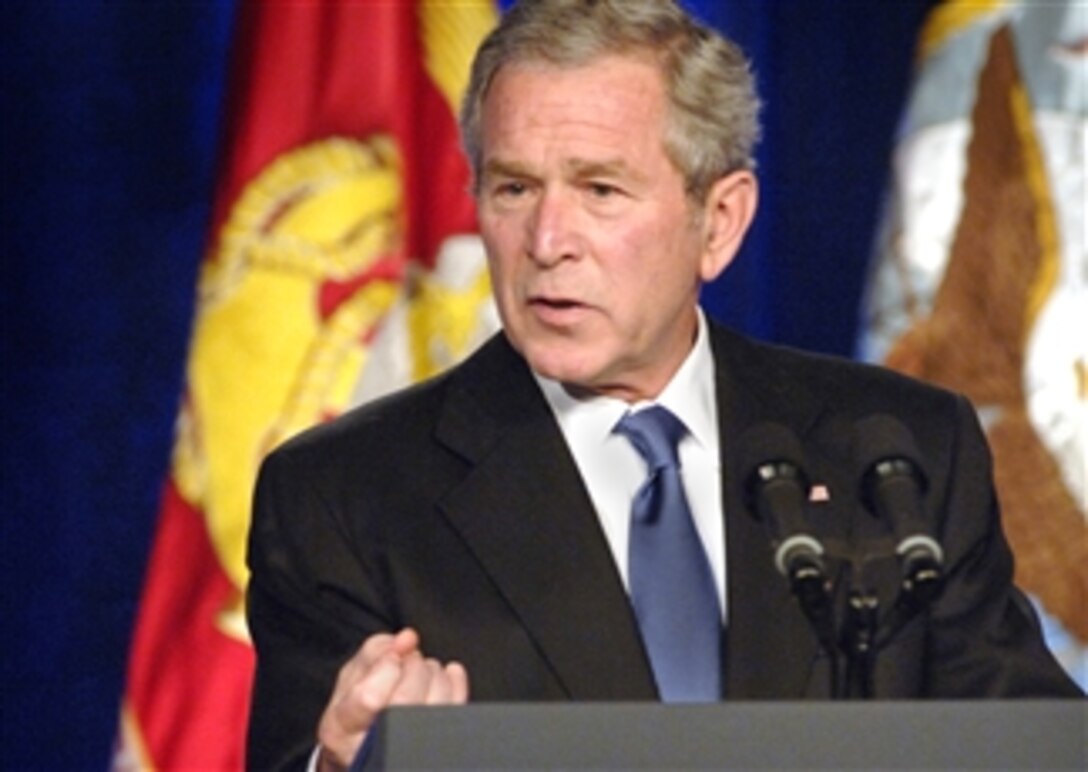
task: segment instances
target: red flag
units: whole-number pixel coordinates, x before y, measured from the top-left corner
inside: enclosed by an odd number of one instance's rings
[[[382,326],[392,310],[407,309],[408,338],[433,333],[434,323],[412,310],[417,295],[428,303],[422,315],[434,317],[436,297],[452,307],[482,309],[480,251],[464,238],[476,229],[467,168],[459,151],[455,114],[473,50],[496,19],[491,1],[404,0],[400,2],[248,3],[241,8],[226,142],[187,373],[187,389],[130,656],[117,767],[241,769],[254,657],[244,625],[245,549],[251,492],[260,458],[285,437],[348,408],[359,396],[364,375],[389,359],[375,355],[375,339],[395,336]],[[459,315],[457,342],[446,347],[457,356],[488,327],[485,311]],[[413,374],[428,372],[415,339]],[[455,261],[437,280],[427,272],[443,262]],[[403,280],[408,274],[419,277],[409,289]]]

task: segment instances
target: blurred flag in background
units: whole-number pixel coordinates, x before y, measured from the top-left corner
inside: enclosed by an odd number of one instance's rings
[[[1088,684],[1088,435],[1088,265],[1085,180],[1088,145],[1088,7],[1078,0],[1045,3],[948,0],[933,10],[921,42],[917,76],[895,157],[892,189],[861,327],[860,355],[966,393],[976,405],[990,438],[1005,526],[1017,556],[1017,581],[1038,599],[1052,627],[1050,641],[1057,654],[1082,685]]]
[[[320,3],[244,3],[239,9],[225,143],[187,370],[187,385],[130,656],[115,768],[241,769],[253,659],[244,620],[245,546],[253,481],[262,456],[289,436],[360,401],[444,369],[497,328],[464,160],[459,152],[456,113],[474,49],[498,17],[491,0]]]

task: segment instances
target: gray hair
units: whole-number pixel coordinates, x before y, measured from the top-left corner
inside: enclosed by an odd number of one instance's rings
[[[483,101],[496,74],[503,66],[514,63],[543,62],[562,67],[580,67],[605,54],[647,55],[659,61],[670,108],[664,140],[665,152],[683,175],[689,195],[701,201],[715,181],[734,170],[755,168],[754,149],[760,134],[758,115],[760,107],[748,61],[737,45],[692,18],[672,0],[519,0],[483,42],[475,57],[460,116],[462,140],[475,177],[478,181],[482,162],[481,118]]]

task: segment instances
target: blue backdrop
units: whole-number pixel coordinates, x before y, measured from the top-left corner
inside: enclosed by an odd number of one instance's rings
[[[105,768],[114,734],[128,643],[168,458],[193,307],[195,277],[207,227],[234,13],[230,3],[47,2],[6,2],[2,39],[3,266],[2,295],[2,462],[4,643],[2,763],[5,768]],[[753,57],[767,108],[761,153],[762,209],[742,256],[722,281],[706,290],[704,303],[714,315],[759,336],[819,351],[848,355],[898,114],[904,99],[918,29],[931,0],[866,3],[856,0],[692,0],[688,5],[736,38]]]

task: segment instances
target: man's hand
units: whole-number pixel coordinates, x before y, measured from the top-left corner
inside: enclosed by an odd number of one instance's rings
[[[332,694],[318,726],[319,757],[318,768],[322,772],[345,769],[350,765],[378,714],[389,705],[414,705],[464,704],[468,698],[468,678],[466,670],[460,663],[452,662],[444,665],[434,659],[424,657],[419,648],[420,640],[417,632],[407,627],[395,635],[379,634],[366,639],[356,654],[341,668]]]

